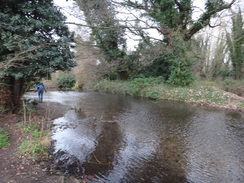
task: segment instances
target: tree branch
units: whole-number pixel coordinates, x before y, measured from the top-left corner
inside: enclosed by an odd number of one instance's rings
[[[212,11],[208,11],[202,14],[200,18],[191,26],[185,35],[185,41],[187,41],[196,33],[204,27],[209,24],[210,20],[211,17],[215,14],[225,9],[229,9],[236,1],[237,0],[232,0],[231,3],[228,4]]]
[[[9,68],[12,67],[14,67],[18,65],[19,67],[19,64],[13,63],[20,60],[24,61],[25,60],[33,59],[32,58],[31,56],[21,56],[23,55],[30,52],[35,51],[41,48],[52,45],[56,45],[53,43],[47,43],[45,44],[39,45],[35,47],[33,47],[29,49],[22,51],[18,53],[15,53],[13,58],[6,60],[0,64],[0,70],[5,71]]]

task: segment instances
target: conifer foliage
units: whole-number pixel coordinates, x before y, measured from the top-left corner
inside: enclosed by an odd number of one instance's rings
[[[23,85],[25,81],[38,79],[44,77],[57,70],[68,70],[75,66],[73,59],[74,56],[70,48],[73,41],[73,34],[69,31],[67,26],[64,24],[65,18],[59,10],[53,4],[52,0],[1,0],[0,13],[0,69],[1,87],[8,86],[8,89],[12,91],[12,96],[13,104],[19,99],[23,91]],[[21,86],[16,86],[17,84]]]

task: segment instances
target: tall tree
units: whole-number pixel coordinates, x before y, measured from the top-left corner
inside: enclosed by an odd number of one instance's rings
[[[64,24],[65,18],[60,11],[56,8],[51,0],[1,0],[0,13],[0,64],[1,74],[0,72],[1,83],[0,87],[10,91],[10,96],[5,103],[14,110],[18,105],[23,91],[25,81],[36,80],[46,76],[57,70],[68,70],[75,66],[73,59],[74,55],[70,49],[71,44],[73,41],[73,34],[69,32],[68,27]]]
[[[189,84],[193,79],[191,72],[191,67],[193,60],[189,57],[187,57],[187,52],[190,48],[187,42],[189,42],[193,35],[194,35],[199,31],[209,25],[212,27],[210,24],[211,18],[215,17],[217,13],[222,11],[222,10],[230,8],[236,0],[233,0],[229,3],[223,0],[205,0],[205,8],[204,10],[197,20],[194,21],[193,16],[193,12],[194,8],[191,0],[144,0],[140,1],[132,0],[124,0],[122,4],[132,8],[140,10],[142,17],[147,17],[155,24],[151,24],[150,28],[154,28],[161,34],[163,38],[161,42],[167,49],[162,50],[162,57],[169,59],[161,59],[164,60],[163,65],[168,65],[170,72],[168,77],[170,83],[174,84],[181,85]],[[145,37],[145,35],[141,38]]]
[[[210,20],[220,12],[231,7],[236,0],[233,0],[229,3],[223,0],[205,0],[205,7],[201,14],[197,20],[193,20],[193,14],[194,8],[191,0],[144,0],[140,1],[134,0],[126,0],[122,3],[118,3],[123,6],[127,6],[137,10],[141,10],[141,16],[146,16],[151,18],[151,20],[158,24],[156,26],[152,26],[149,28],[154,28],[158,30],[164,37],[165,42],[169,43],[170,39],[176,31],[181,33],[185,41],[187,41],[195,34],[200,30],[211,24],[210,23]],[[112,1],[115,3],[117,1]]]
[[[124,29],[120,26],[118,21],[116,18],[116,14],[113,6],[112,5],[110,0],[76,0],[77,4],[84,13],[86,21],[91,29],[92,31],[92,35],[94,39],[96,46],[99,47],[104,56],[106,62],[113,63],[117,63],[117,70],[119,74],[121,79],[127,78],[126,68],[121,67],[125,55],[126,42],[124,38]]]
[[[244,64],[244,31],[243,27],[244,23],[242,14],[240,8],[239,11],[237,13],[233,12],[232,15],[232,30],[231,34],[229,33],[227,33],[227,41],[230,52],[230,55],[232,63],[234,74],[234,78],[239,80],[242,79],[244,72],[243,74]]]
[[[214,55],[213,56],[211,65],[208,67],[210,68],[209,72],[210,78],[208,79],[212,79],[214,77],[222,76],[222,78],[226,78],[224,77],[228,76],[229,71],[228,70],[228,64],[229,63],[225,64],[225,60],[227,53],[227,48],[226,50],[227,45],[226,44],[225,36],[226,35],[222,34],[217,41],[217,43],[215,45]]]
[[[118,34],[120,28],[125,28],[133,34],[141,37],[141,43],[149,45],[143,48],[150,49],[161,43],[163,49],[157,55],[158,57],[153,60],[149,60],[150,66],[154,67],[154,63],[157,64],[157,69],[159,67],[160,62],[167,69],[158,69],[160,71],[166,70],[171,71],[166,74],[165,80],[170,78],[170,82],[181,84],[188,84],[193,80],[193,76],[191,74],[191,67],[193,59],[189,57],[187,52],[190,48],[188,44],[193,36],[202,29],[208,26],[213,27],[210,23],[212,18],[216,16],[220,12],[231,7],[236,0],[229,1],[225,0],[205,0],[205,7],[197,20],[193,20],[193,12],[195,7],[193,5],[192,0],[126,0],[122,1],[116,0],[107,0],[103,1],[93,0],[79,0],[81,9],[85,12],[86,19],[93,31],[93,33],[100,41],[101,45],[112,45],[111,47],[107,47],[110,51],[103,50],[109,58],[122,58],[123,61],[125,57],[119,57],[121,52],[117,52],[117,44],[111,44],[114,43],[118,43],[119,38],[122,38],[123,34]],[[119,5],[123,8],[127,8],[128,12],[134,12],[131,18],[127,18],[123,21],[119,21],[124,25],[119,25],[116,20],[114,10],[111,5]],[[145,30],[152,29],[157,30],[161,37],[153,40]],[[140,54],[135,57],[141,62]],[[96,24],[93,24],[88,20],[92,20]],[[111,42],[111,38],[116,41]],[[126,58],[136,58],[132,56]],[[105,22],[110,22],[109,24],[105,24]],[[140,45],[137,49],[141,49]],[[187,82],[183,81],[187,78]],[[111,35],[116,35],[115,38]],[[108,31],[110,30],[117,30],[115,31]],[[160,73],[153,73],[157,75]],[[134,24],[132,23],[134,18]],[[110,35],[108,37],[104,35]]]

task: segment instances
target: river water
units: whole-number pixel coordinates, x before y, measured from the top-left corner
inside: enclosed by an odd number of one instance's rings
[[[244,113],[233,112],[209,108],[197,107],[188,104],[165,101],[158,101],[128,96],[91,92],[48,92],[44,97],[44,104],[51,102],[57,102],[59,106],[52,110],[63,110],[63,116],[54,120],[53,137],[55,150],[54,155],[56,167],[67,174],[76,176],[89,175],[93,178],[91,182],[122,183],[138,183],[142,182],[151,183],[230,183],[244,183]],[[36,98],[36,94],[28,93],[27,98]]]

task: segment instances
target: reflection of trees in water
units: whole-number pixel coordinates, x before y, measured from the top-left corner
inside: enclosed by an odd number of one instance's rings
[[[190,120],[195,113],[195,109],[193,109],[190,105],[181,103],[175,103],[166,106],[160,114],[163,123],[165,127],[161,132],[161,138],[160,145],[158,149],[157,154],[159,158],[157,161],[160,167],[164,167],[166,170],[167,177],[171,177],[174,180],[178,180],[178,182],[182,182],[182,181],[186,182],[187,180],[186,175],[187,177],[187,158],[185,154],[187,150],[187,145],[185,139],[186,134],[187,136],[187,130]]]
[[[83,165],[85,168],[87,174],[93,174],[101,172],[104,173],[112,168],[112,162],[114,161],[114,157],[119,153],[117,152],[121,146],[121,142],[122,138],[120,127],[116,122],[113,122],[115,120],[114,117],[119,116],[121,112],[127,108],[127,101],[125,96],[115,95],[109,95],[95,94],[96,97],[86,98],[82,101],[85,106],[83,106],[83,116],[89,117],[90,116],[95,117],[100,119],[104,122],[98,124],[101,131],[100,132],[101,135],[97,138],[95,151],[90,154],[90,159]],[[113,121],[111,122],[106,122],[108,121]]]
[[[183,167],[187,164],[187,160],[185,155],[184,154],[186,150],[184,144],[184,139],[176,134],[172,134],[169,132],[165,131],[159,147],[157,152],[157,156],[156,160],[157,164],[158,167],[164,169],[164,173],[167,175],[163,177],[167,180],[174,180],[178,182],[180,182],[184,180],[186,181],[186,167]]]
[[[131,182],[140,180],[142,182],[162,182],[166,183],[179,182],[187,182],[186,174],[184,164],[185,166],[186,160],[184,154],[184,148],[180,147],[178,139],[173,137],[169,137],[169,138],[162,142],[157,152],[151,157],[141,157],[137,163],[137,167],[128,167],[127,174],[123,178],[124,182],[131,181]]]
[[[151,131],[156,133],[158,138],[157,141],[158,145],[156,150],[153,154],[151,158],[146,159],[138,164],[138,168],[132,169],[128,172],[127,178],[130,180],[141,178],[142,182],[152,182],[152,180],[156,182],[187,182],[186,174],[186,170],[187,160],[185,155],[186,149],[186,144],[184,136],[186,132],[184,131],[187,127],[189,118],[190,119],[195,112],[190,106],[185,104],[179,103],[179,105],[175,105],[175,103],[165,102],[164,101],[148,105],[144,104],[143,108],[144,108],[143,114],[146,116],[149,121],[152,117],[152,121],[144,122],[149,124],[153,122],[154,123],[147,127],[149,135]]]
[[[243,144],[241,140],[243,139],[243,131],[240,125],[239,131],[237,126],[241,123],[243,127],[243,119],[239,118],[240,116],[238,113],[234,114],[236,116],[230,118],[230,113],[222,110],[216,110],[214,113],[213,110],[202,110],[198,111],[197,118],[193,119],[190,127],[188,131],[187,141],[189,141],[191,146],[186,154],[188,158],[188,166],[191,171],[190,173],[192,181],[195,182],[200,179],[203,180],[212,180],[212,182],[243,182]]]
[[[100,122],[98,123],[91,123],[92,127],[96,129],[101,130],[101,135],[97,137],[95,150],[91,153],[86,162],[82,164],[78,158],[72,155],[65,151],[60,150],[54,154],[53,159],[53,163],[50,168],[54,169],[56,171],[60,171],[66,174],[74,176],[78,176],[94,174],[101,173],[106,174],[107,171],[112,168],[112,164],[116,155],[118,154],[119,149],[121,146],[121,135],[120,128],[118,124],[113,122]]]
[[[237,136],[238,141],[242,135],[241,126],[244,123],[237,121],[243,121],[239,115],[232,116],[229,113],[226,118],[231,117],[233,121],[226,123],[222,123],[224,120],[223,116],[214,112],[214,118],[209,119],[212,109],[205,115],[198,113],[206,110],[199,110],[186,104],[163,101],[153,101],[121,96],[100,95],[93,94],[82,101],[81,111],[76,109],[70,113],[69,120],[76,113],[78,117],[78,127],[73,131],[85,138],[84,142],[88,144],[93,143],[89,150],[84,153],[87,148],[82,146],[77,151],[76,155],[85,154],[83,161],[72,160],[66,160],[62,155],[59,159],[63,159],[68,170],[78,174],[96,175],[111,182],[183,182],[187,182],[191,181],[197,173],[201,174],[203,169],[201,161],[207,162],[210,157],[204,157],[207,147],[212,144],[216,152],[215,142],[221,146],[226,145],[225,139],[216,140],[215,135],[220,133],[224,137],[227,130],[232,130]],[[237,154],[230,156],[234,162],[243,158],[232,158],[240,152],[239,148],[236,150]],[[211,139],[214,143],[206,143],[206,146],[202,145],[204,139]],[[241,164],[232,163],[230,167],[238,169]],[[220,158],[226,157],[224,152],[223,152]],[[193,160],[193,166],[197,162],[197,166],[190,167]],[[228,142],[227,147],[236,147],[231,145]],[[220,167],[221,172],[227,169]],[[236,136],[231,135],[231,141]],[[210,180],[207,178],[203,176],[203,180]],[[72,132],[72,136],[71,140],[75,140]],[[214,125],[207,124],[212,121]],[[241,128],[236,128],[238,123]],[[241,143],[237,141],[233,141],[237,144]],[[198,162],[195,158],[201,158]],[[72,148],[76,148],[76,143]],[[228,150],[227,156],[230,155]],[[227,148],[233,150],[234,148]],[[206,165],[213,165],[209,163]],[[201,177],[199,174],[197,178]]]
[[[119,150],[121,146],[122,135],[121,134],[120,127],[117,123],[113,122],[104,122],[99,124],[103,125],[102,126],[101,129],[101,134],[97,139],[96,143],[96,147],[92,154],[90,155],[90,159],[85,163],[83,165],[85,169],[85,173],[88,174],[94,174],[101,173],[106,174],[106,172],[112,168],[112,164],[114,161],[115,156],[117,155]]]
[[[129,107],[128,104],[128,99],[125,98],[128,96],[116,95],[112,95],[114,94],[109,95],[105,95],[100,93],[90,93],[89,96],[81,100],[79,106],[80,104],[79,109],[83,111],[84,115],[87,117],[93,117],[106,121],[115,121],[114,117],[118,116]]]
[[[69,175],[78,176],[84,175],[84,169],[81,164],[79,160],[79,159],[74,156],[64,151],[60,150],[54,154],[52,158],[53,158],[53,164],[50,165],[50,169],[55,172],[54,173],[59,171]]]

